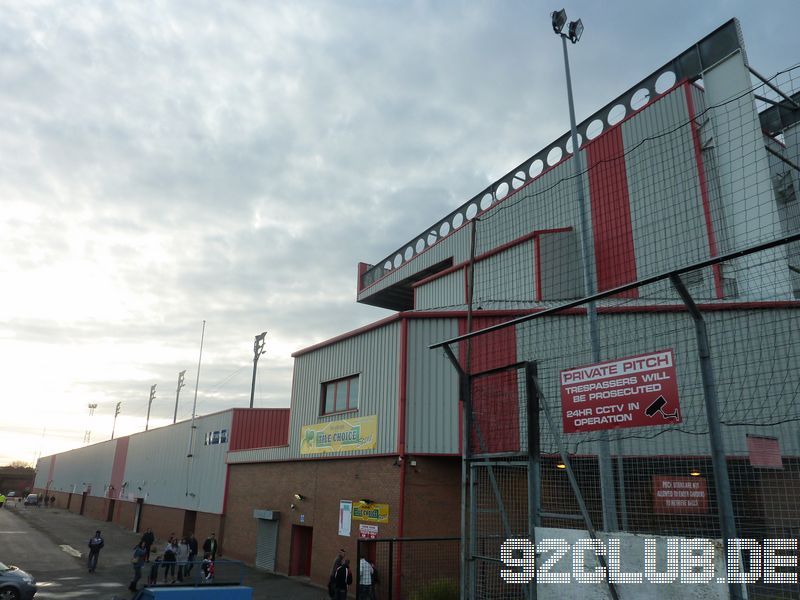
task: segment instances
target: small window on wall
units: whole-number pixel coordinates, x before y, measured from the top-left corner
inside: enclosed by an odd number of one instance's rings
[[[359,383],[359,376],[354,376],[348,378],[327,382],[322,384],[322,414],[328,414],[354,410],[358,409]]]
[[[226,428],[222,430],[210,431],[205,434],[204,441],[204,445],[212,445],[223,444],[228,443],[228,433]]]

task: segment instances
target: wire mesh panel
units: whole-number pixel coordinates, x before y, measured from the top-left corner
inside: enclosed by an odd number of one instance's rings
[[[420,600],[457,600],[459,596],[460,566],[459,550],[460,538],[402,538],[363,540],[358,541],[357,567],[354,566],[354,582],[358,591],[357,598],[365,600],[392,600],[397,599]]]
[[[465,598],[525,597],[525,586],[508,586],[500,576],[500,545],[511,536],[534,539],[533,526],[575,528],[690,538],[745,539],[765,549],[776,539],[788,540],[779,555],[797,558],[796,542],[800,528],[800,265],[800,101],[800,66],[796,65],[766,81],[751,82],[744,53],[728,56],[704,72],[702,81],[677,81],[629,112],[624,105],[616,122],[604,124],[580,146],[584,170],[576,176],[570,159],[557,158],[520,177],[520,186],[473,217],[474,241],[467,272],[474,277],[467,300],[475,331],[445,343],[468,385],[462,388],[467,428],[466,469]],[[785,568],[786,582],[755,576],[743,587],[728,580],[727,591],[733,598],[800,598],[797,561]],[[755,550],[731,554],[739,569],[761,568]],[[524,365],[534,365],[534,380],[527,377]],[[529,410],[532,392],[537,400],[535,415]]]

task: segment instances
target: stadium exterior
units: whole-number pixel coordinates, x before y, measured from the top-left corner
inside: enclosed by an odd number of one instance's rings
[[[187,462],[188,422],[43,458],[37,466],[36,489],[56,494],[58,505],[131,527],[153,526],[160,538],[180,528],[222,532],[222,553],[280,573],[303,576],[324,585],[338,547],[355,555],[358,538],[461,536],[465,526],[462,463],[466,446],[478,445],[481,455],[514,458],[528,455],[524,384],[514,375],[494,377],[482,411],[469,414],[482,433],[464,425],[463,381],[446,353],[429,346],[527,315],[533,315],[585,295],[571,145],[566,134],[375,265],[358,265],[357,301],[398,312],[380,321],[295,353],[291,405],[288,413],[236,409],[198,419],[198,432],[228,430],[228,445],[196,446]],[[794,190],[800,189],[797,112],[774,102],[759,112],[738,22],[731,20],[578,125],[585,173],[581,182],[591,216],[592,264],[600,292],[798,232],[800,213]],[[793,416],[778,408],[795,400],[800,363],[797,349],[800,285],[797,244],[766,248],[756,259],[736,258],[693,271],[683,278],[710,330],[720,398],[743,398],[736,427],[722,429],[737,512],[751,519],[742,527],[773,532],[800,524],[795,494],[800,490],[800,445]],[[716,499],[708,438],[689,426],[705,409],[689,311],[667,279],[645,287],[632,287],[597,304],[604,359],[636,356],[668,347],[674,354],[683,427],[643,428],[616,439],[613,452],[620,460],[617,485],[627,504],[618,508],[626,530],[717,536]],[[558,371],[592,363],[582,341],[587,338],[585,305],[535,319],[535,329],[518,325],[448,345],[466,372],[485,372],[538,359],[543,397],[559,398]],[[568,436],[562,432],[589,511],[599,529],[603,526],[598,467],[599,435]],[[654,477],[697,477],[706,493],[701,511],[669,511],[654,501]],[[559,469],[555,449],[542,448],[541,507],[552,512],[577,512],[576,498]],[[782,469],[759,471],[752,440],[778,440]],[[498,485],[526,500],[525,477],[510,476]],[[259,432],[242,441],[237,432],[259,414]],[[515,532],[527,534],[524,517]],[[574,526],[555,518],[552,526]]]

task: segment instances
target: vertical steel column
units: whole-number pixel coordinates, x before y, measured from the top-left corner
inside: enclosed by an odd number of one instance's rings
[[[571,133],[574,174],[576,190],[580,213],[581,247],[585,293],[589,297],[595,295],[595,282],[594,255],[592,251],[586,203],[583,187],[582,165],[576,124],[566,35],[561,34],[566,74]],[[607,531],[613,531],[618,529],[613,466],[608,435],[607,431],[600,431],[598,443],[598,457],[603,519],[603,528]],[[600,362],[600,345],[595,301],[587,303],[587,314],[593,364]]]
[[[389,541],[389,576],[388,581],[393,583],[394,559],[393,555],[394,553],[394,540]],[[394,585],[390,584],[388,587],[388,600],[392,600],[393,596],[393,589]]]
[[[471,406],[467,378],[449,345],[444,345],[444,351],[456,370],[459,378],[459,395],[462,411],[461,419],[462,435],[462,463],[461,518],[461,537],[460,546],[461,558],[460,581],[460,600],[468,600],[466,593],[470,580],[469,568],[471,564],[471,556],[469,550],[469,544],[474,533],[469,526],[474,516],[470,511],[468,515],[467,504],[470,497],[472,472],[468,469],[468,462],[470,457],[469,446],[469,437],[471,422]]]
[[[710,447],[714,472],[715,489],[719,512],[720,527],[727,557],[729,539],[736,538],[736,531],[728,471],[719,415],[714,369],[711,360],[706,323],[679,275],[672,274],[670,280],[686,306],[694,322],[696,335],[698,355],[699,355]],[[738,600],[744,598],[742,585],[729,583],[729,591],[731,599]]]
[[[525,366],[526,387],[528,471],[528,537],[532,544],[536,545],[536,527],[541,526],[541,483],[540,460],[539,397],[535,381],[538,374],[536,362],[528,362]],[[528,584],[528,600],[537,600],[537,582],[534,577]]]

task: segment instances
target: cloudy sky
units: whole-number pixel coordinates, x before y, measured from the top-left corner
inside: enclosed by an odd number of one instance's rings
[[[376,263],[568,129],[560,43],[550,30],[549,11],[562,7],[533,1],[205,1],[3,1],[0,5],[0,367],[1,380],[0,465],[81,446],[89,429],[92,443],[110,438],[115,403],[123,402],[116,433],[143,431],[150,385],[157,385],[150,426],[172,422],[178,371],[187,370],[178,418],[191,416],[203,319],[207,322],[196,406],[200,415],[249,403],[253,336],[267,330],[267,352],[259,362],[256,407],[289,406],[293,351],[386,316],[389,312],[355,303],[357,262]],[[780,23],[800,21],[798,1],[637,2],[572,2],[564,7],[586,25],[585,37],[570,50],[579,121],[730,18],[740,17],[752,65],[768,76],[799,61],[800,47]],[[87,404],[99,405],[90,419]]]

